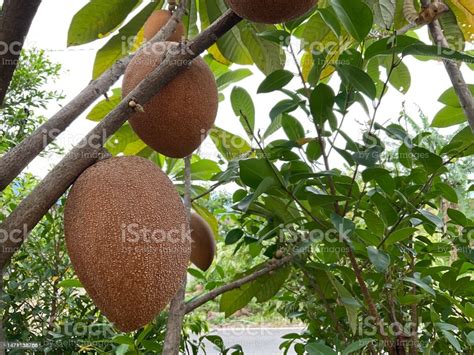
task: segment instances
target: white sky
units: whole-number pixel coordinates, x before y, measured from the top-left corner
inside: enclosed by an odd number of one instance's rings
[[[85,0],[43,0],[32,26],[27,41],[26,48],[35,47],[46,50],[53,61],[62,64],[63,70],[60,80],[54,84],[54,88],[63,91],[67,98],[61,104],[65,104],[81,91],[90,81],[96,51],[104,44],[106,40],[98,41],[78,47],[66,48],[68,28],[72,18],[77,11],[89,1]],[[390,120],[396,120],[402,106],[402,102],[406,101],[409,112],[413,117],[417,117],[418,105],[431,120],[443,105],[437,102],[438,96],[451,85],[443,64],[435,61],[421,62],[408,57],[405,62],[410,69],[412,77],[412,85],[407,95],[404,96],[391,88],[379,111],[377,122],[383,124]],[[254,75],[238,84],[248,90],[254,99],[257,109],[257,126],[263,130],[267,127],[270,121],[268,114],[271,108],[284,96],[273,94],[256,95],[257,86],[265,77],[253,66]],[[95,124],[80,116],[59,139],[61,145],[69,149],[83,137]],[[217,125],[234,133],[245,135],[232,111],[229,99],[220,104]],[[361,127],[357,122],[366,122],[366,115],[361,109],[353,107],[346,121],[346,132],[353,132],[355,139],[360,135]],[[61,158],[59,157],[49,157],[45,159],[38,158],[30,165],[29,170],[40,176],[44,176],[49,168]],[[474,83],[474,73],[463,64],[463,72],[467,83]],[[45,114],[48,118],[57,111],[58,105],[53,107],[49,107]],[[418,32],[420,37],[426,41],[426,28]],[[205,153],[213,154],[211,145],[205,144]],[[336,165],[340,164],[341,159],[334,155],[333,160]],[[299,82],[295,79],[290,86],[299,87]],[[229,98],[229,89],[225,95]],[[295,67],[289,66],[289,70]]]

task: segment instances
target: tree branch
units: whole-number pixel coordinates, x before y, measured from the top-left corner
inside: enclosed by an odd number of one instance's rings
[[[179,354],[182,324],[185,314],[185,301],[184,303],[187,281],[185,276],[181,286],[171,303],[168,315],[167,328],[163,350],[163,354],[175,355]],[[185,163],[184,176],[185,174],[185,194],[184,203],[186,208],[188,228],[190,234],[191,210],[191,156],[189,156],[184,159]]]
[[[463,110],[466,115],[467,119],[472,131],[474,132],[474,99],[469,89],[459,68],[459,64],[454,61],[444,59],[443,61],[446,69]],[[445,37],[438,20],[436,20],[429,24],[429,29],[434,42],[437,46],[444,47],[440,49],[444,50],[443,48],[449,48],[449,45]]]
[[[132,114],[133,110],[130,105],[132,101],[142,106],[158,93],[160,89],[164,86],[179,73],[187,68],[183,63],[189,63],[214,43],[234,26],[242,20],[239,16],[229,10],[214,23],[193,40],[186,44],[181,45],[187,47],[179,53],[167,54],[160,66],[151,73],[113,110],[76,146],[65,156],[62,160],[36,187],[1,224],[0,228],[15,238],[9,238],[0,244],[0,268],[4,267],[9,261],[16,250],[20,248],[26,236],[36,225],[50,208],[84,170],[96,162],[101,148],[96,145],[91,146],[90,142],[96,143],[99,137],[107,138],[117,131]]]
[[[210,301],[216,298],[224,293],[240,287],[259,278],[260,277],[269,273],[285,265],[290,262],[296,257],[297,253],[296,253],[278,260],[277,260],[272,263],[268,262],[266,266],[259,270],[253,273],[242,278],[232,282],[228,284],[217,288],[213,290],[208,293],[193,299],[187,302],[185,310],[186,314],[191,312],[197,308]]]
[[[0,43],[8,47],[0,56],[0,105],[2,105],[17,65],[26,35],[27,35],[38,8],[42,0],[5,0],[0,15]]]
[[[128,65],[134,56],[133,54],[119,60],[107,71],[97,79],[93,81],[65,106],[28,137],[7,153],[0,160],[0,191],[6,188],[36,156],[37,156],[52,142],[81,114],[96,100],[107,92],[110,88],[124,73]],[[143,47],[148,46],[156,42],[162,42],[169,38],[175,30],[177,25],[186,11],[186,7],[179,7],[168,22],[157,34],[154,38],[143,45]]]

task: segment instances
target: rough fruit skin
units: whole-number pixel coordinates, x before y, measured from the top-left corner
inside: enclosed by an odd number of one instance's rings
[[[191,253],[191,244],[185,209],[180,197],[169,178],[153,163],[145,159],[137,157],[116,157],[99,162],[85,171],[77,180],[69,194],[65,208],[64,223],[67,250],[76,273],[89,295],[100,310],[120,330],[126,332],[135,330],[152,321],[159,312],[163,310],[176,293],[185,276]],[[176,232],[168,238],[161,238],[164,232]],[[140,236],[139,231],[145,232]]]
[[[144,37],[146,41],[150,40],[158,33],[160,29],[166,25],[172,16],[171,11],[162,10],[158,10],[153,12],[151,16],[146,20],[144,27]],[[176,30],[172,34],[168,40],[172,42],[179,42],[183,39],[185,31],[184,25],[180,21],[177,25]]]
[[[318,0],[227,0],[228,5],[235,13],[241,17],[257,23],[276,24],[286,22],[300,17],[308,12],[317,4]]]
[[[144,107],[145,112],[137,112],[132,115],[129,121],[133,129],[144,142],[159,153],[172,158],[182,158],[188,156],[200,146],[213,126],[217,115],[218,105],[218,92],[213,73],[202,58],[198,57],[188,67],[165,86]],[[126,70],[122,85],[122,94],[124,98],[152,71],[161,63],[166,48],[173,50],[180,50],[177,44],[169,42],[153,43],[151,49],[142,50],[136,54]],[[190,63],[182,63],[186,66]]]
[[[191,235],[192,241],[191,262],[199,268],[204,271],[208,270],[214,259],[216,251],[216,246],[213,233],[210,227],[202,217],[193,212],[191,216]]]

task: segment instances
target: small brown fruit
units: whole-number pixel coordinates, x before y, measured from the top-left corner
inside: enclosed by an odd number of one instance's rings
[[[199,268],[204,271],[208,270],[214,260],[216,249],[215,239],[212,231],[210,227],[204,219],[196,213],[192,213],[191,218],[191,235],[192,241],[191,262]]]
[[[202,58],[198,57],[182,72],[160,90],[157,95],[144,105],[144,112],[135,112],[129,120],[130,124],[139,137],[149,146],[163,155],[174,158],[182,158],[189,155],[201,145],[215,121],[218,108],[218,92],[213,73]],[[139,51],[126,69],[122,86],[122,92],[123,98],[127,95],[151,72],[159,66],[167,49],[171,51],[183,50],[178,44],[169,42],[153,43],[150,48]],[[188,65],[188,62],[181,65]]]
[[[239,16],[254,22],[272,24],[282,23],[300,17],[308,12],[317,4],[318,0],[227,0],[229,7]]]
[[[101,161],[88,169],[78,178],[69,194],[65,208],[64,225],[67,249],[76,273],[91,298],[104,315],[122,331],[133,331],[152,321],[159,312],[164,309],[176,293],[186,275],[187,267],[190,259],[191,247],[185,209],[180,197],[169,178],[153,162],[137,157],[116,157]]]
[[[144,27],[144,37],[146,41],[151,40],[168,22],[172,16],[172,12],[165,10],[158,10],[153,12],[151,16],[146,20]],[[168,41],[173,42],[179,42],[183,39],[185,31],[184,25],[179,21],[175,30],[171,35]]]

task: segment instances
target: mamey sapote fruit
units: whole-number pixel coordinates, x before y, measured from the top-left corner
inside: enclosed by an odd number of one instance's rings
[[[190,222],[191,230],[192,247],[191,256],[191,262],[199,268],[204,271],[208,270],[214,259],[216,251],[216,245],[213,233],[207,222],[199,215],[193,212],[191,215],[191,224]]]
[[[135,330],[150,322],[171,300],[182,283],[190,260],[191,244],[185,209],[180,197],[169,178],[153,162],[137,157],[117,157],[101,161],[86,170],[76,181],[69,194],[65,208],[64,225],[67,249],[77,276],[96,305],[117,328],[125,332]]]
[[[144,107],[144,112],[135,112],[129,120],[133,129],[145,143],[163,155],[174,158],[182,158],[189,155],[201,145],[215,121],[218,108],[218,92],[213,73],[202,58],[198,57],[191,63],[181,63],[187,67],[158,92]],[[139,51],[128,66],[124,75],[122,90],[123,97],[127,96],[143,79],[161,63],[167,49],[173,52],[181,50],[178,44],[170,42],[153,43],[150,48]]]
[[[280,23],[295,19],[305,14],[313,8],[317,4],[318,0],[227,0],[229,7],[239,16],[254,22],[272,24]]]
[[[160,30],[160,29],[166,25],[172,16],[172,12],[165,10],[158,10],[153,12],[151,16],[146,20],[144,27],[144,37],[147,41],[152,39]],[[172,34],[168,40],[172,42],[180,42],[183,38],[185,31],[184,25],[180,21],[177,25],[176,30]]]

